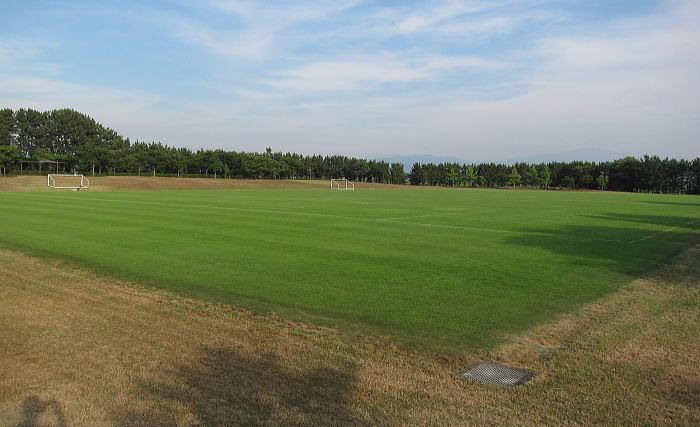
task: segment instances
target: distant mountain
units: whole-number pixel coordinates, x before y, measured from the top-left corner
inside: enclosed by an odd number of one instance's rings
[[[391,163],[399,163],[403,164],[405,169],[407,172],[411,170],[414,163],[431,163],[435,164],[444,163],[457,163],[461,164],[468,163],[466,160],[454,157],[444,156],[422,155],[403,155],[399,156],[383,157],[376,160],[382,160]]]
[[[499,163],[511,164],[520,162],[529,163],[545,163],[557,161],[562,162],[580,161],[597,162],[609,161],[619,159],[626,156],[624,154],[604,149],[589,148],[587,149],[580,149],[569,151],[552,153],[548,153],[537,155],[516,157],[501,161]]]

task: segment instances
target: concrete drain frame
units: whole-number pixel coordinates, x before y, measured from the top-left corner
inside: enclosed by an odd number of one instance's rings
[[[465,368],[458,376],[463,379],[469,379],[480,383],[508,387],[518,386],[529,380],[536,375],[536,373],[520,369],[498,364],[488,362],[480,361]]]

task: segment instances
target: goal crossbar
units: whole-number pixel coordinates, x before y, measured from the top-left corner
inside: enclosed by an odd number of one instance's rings
[[[55,189],[71,189],[75,190],[88,189],[90,184],[88,178],[81,174],[47,174],[47,187]],[[61,177],[68,177],[75,178],[76,183],[73,185],[57,184],[55,179]],[[77,178],[81,178],[78,183]]]
[[[330,189],[341,190],[354,190],[354,183],[344,178],[340,179],[331,179],[330,182]]]

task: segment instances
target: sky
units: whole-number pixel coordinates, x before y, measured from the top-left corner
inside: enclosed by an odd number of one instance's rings
[[[700,156],[700,0],[519,0],[409,1],[315,0],[279,1],[191,0],[115,1],[0,0],[0,108],[71,108],[87,114],[131,140],[158,141],[173,146],[249,151],[290,151],[305,154],[343,154],[369,158],[427,154],[481,161],[590,149],[638,156],[647,153],[680,158]]]

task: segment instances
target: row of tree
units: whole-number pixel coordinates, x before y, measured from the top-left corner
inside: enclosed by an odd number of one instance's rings
[[[41,112],[30,109],[11,110],[3,108],[0,112],[0,173],[47,168],[38,162],[45,160],[60,162],[60,169],[71,171],[75,170],[95,174],[110,173],[197,175],[237,178],[310,179],[325,179],[343,177],[358,181],[404,184],[406,176],[403,164],[341,156],[305,156],[293,153],[274,153],[268,148],[265,153],[252,153],[218,150],[194,150],[172,147],[159,143],[132,142],[127,138],[123,138],[113,130],[103,126],[84,114],[68,109]]]
[[[662,159],[657,156],[646,155],[640,159],[628,157],[608,162],[554,162],[537,164],[517,163],[513,165],[490,163],[463,165],[455,163],[431,164],[415,164],[408,177],[412,185],[463,186],[493,187],[524,186],[535,188],[546,188],[593,189],[637,192],[700,194],[700,157],[693,160]]]
[[[20,170],[34,171],[47,165],[38,162],[45,160],[53,161],[52,167],[65,171],[77,171],[94,174],[168,174],[182,176],[200,175],[229,178],[324,179],[344,177],[354,181],[416,185],[490,187],[525,186],[537,188],[607,189],[623,191],[700,194],[700,159],[688,160],[662,159],[657,156],[646,156],[641,159],[629,157],[611,162],[556,162],[537,164],[518,163],[513,165],[491,163],[471,164],[443,163],[414,164],[409,174],[402,164],[340,156],[305,155],[274,152],[269,148],[263,153],[254,153],[218,150],[193,150],[168,146],[157,142],[132,142],[84,114],[68,109],[41,112],[30,109],[2,109],[0,113],[0,174],[15,173]]]

